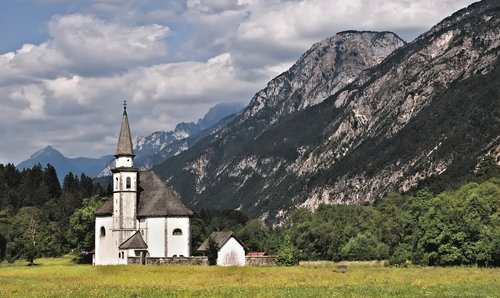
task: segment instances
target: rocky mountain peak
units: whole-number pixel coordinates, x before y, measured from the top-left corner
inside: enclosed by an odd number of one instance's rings
[[[49,145],[39,150],[30,156],[31,159],[35,159],[44,156],[48,157],[49,156],[63,156],[58,150],[53,147]]]
[[[404,45],[404,41],[395,34],[390,32],[345,31],[323,40],[315,44],[306,52],[300,58],[291,68],[274,79],[262,90],[255,95],[244,113],[243,119],[255,116],[259,114],[268,114],[270,109],[274,114],[270,122],[274,122],[280,117],[319,103],[354,80],[361,72],[380,63],[386,57],[396,49]]]

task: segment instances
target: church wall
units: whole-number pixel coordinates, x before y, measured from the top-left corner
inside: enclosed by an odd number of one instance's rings
[[[132,167],[133,165],[133,158],[129,156],[121,156],[116,159],[116,168],[125,167]]]
[[[102,265],[117,264],[118,250],[116,244],[115,246],[116,239],[113,239],[115,233],[112,232],[113,221],[111,216],[107,217],[96,217],[95,228],[95,265]],[[104,229],[104,236],[101,235],[101,230],[102,226]]]
[[[165,225],[166,223],[165,218],[147,218],[146,220],[147,232],[147,236],[145,240],[148,246],[148,252],[151,257],[165,257]]]
[[[233,237],[231,237],[219,250],[218,254],[217,265],[224,266],[245,266],[245,251],[241,244]]]
[[[182,256],[186,257],[190,256],[190,244],[191,238],[190,231],[190,221],[189,217],[168,217],[167,220],[166,232],[167,238],[167,257],[178,256]],[[178,235],[180,230],[182,235]]]

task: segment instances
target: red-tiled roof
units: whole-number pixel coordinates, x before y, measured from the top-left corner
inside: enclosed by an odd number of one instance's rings
[[[268,255],[264,252],[249,252],[245,255],[251,257],[259,257],[266,256]]]

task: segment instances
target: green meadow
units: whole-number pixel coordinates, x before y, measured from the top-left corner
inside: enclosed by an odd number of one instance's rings
[[[500,269],[488,269],[473,267],[436,267],[388,268],[379,263],[349,263],[347,272],[343,273],[336,269],[339,263],[323,262],[310,262],[292,267],[214,267],[192,266],[101,266],[79,265],[73,264],[71,255],[56,259],[36,259],[37,266],[25,266],[26,262],[17,262],[13,264],[1,263],[0,268],[0,297],[7,297],[198,297],[392,297],[500,297]]]

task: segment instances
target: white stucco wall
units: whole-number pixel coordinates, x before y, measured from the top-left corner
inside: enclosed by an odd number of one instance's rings
[[[128,259],[127,259],[130,254],[129,255],[129,250],[119,250],[119,252],[118,256],[119,256],[118,260],[118,264],[121,265],[126,265]],[[123,252],[123,256],[121,255]]]
[[[190,240],[191,242],[190,217],[170,217],[166,219],[167,223],[166,229],[167,237],[167,257],[178,256],[182,256],[186,257],[190,256]],[[176,229],[180,229],[182,231],[182,235],[173,235],[173,231]]]
[[[125,167],[132,167],[133,165],[133,158],[129,156],[121,156],[116,159],[116,168]]]
[[[107,217],[96,217],[95,228],[95,265],[103,265],[118,264],[118,252],[117,245],[115,245],[116,239],[114,239],[112,231],[113,220],[111,216]],[[101,235],[101,227],[105,227],[105,235],[103,238]]]
[[[165,226],[166,222],[165,218],[148,218],[145,220],[146,228],[146,237],[143,237],[148,246],[148,252],[151,257],[165,257]],[[142,230],[142,223],[141,228]]]
[[[231,237],[219,250],[218,254],[217,265],[224,266],[245,266],[245,251],[242,245],[233,237]]]

